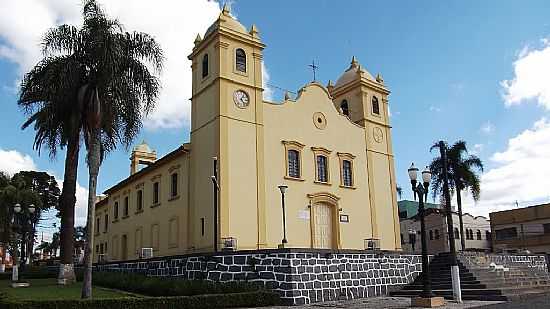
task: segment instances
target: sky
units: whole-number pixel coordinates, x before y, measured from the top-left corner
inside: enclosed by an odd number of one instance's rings
[[[479,216],[500,210],[522,207],[550,201],[550,19],[550,7],[546,0],[514,1],[276,1],[229,0],[232,13],[246,28],[255,23],[266,46],[264,53],[264,97],[279,101],[283,94],[280,88],[295,91],[313,79],[308,65],[313,59],[318,64],[317,79],[325,85],[329,79],[334,82],[347,68],[353,55],[373,76],[380,72],[391,92],[389,99],[397,181],[404,190],[404,198],[411,199],[412,195],[406,169],[413,161],[418,166],[426,166],[437,153],[429,153],[430,146],[440,139],[452,143],[460,139],[466,140],[469,151],[482,159],[485,166],[481,176],[481,199],[476,203],[466,194],[464,210]],[[156,110],[148,118],[136,143],[145,140],[162,156],[189,140],[191,72],[188,56],[198,32],[202,35],[219,14],[221,4],[213,1],[185,0],[100,0],[109,14],[116,17],[130,30],[144,31],[154,36],[160,43],[167,57],[161,79],[163,88]],[[33,147],[34,131],[19,129],[27,116],[17,107],[18,87],[21,77],[41,59],[40,37],[48,28],[65,23],[80,24],[81,0],[0,0],[0,146],[0,169],[10,173],[32,169],[49,171],[62,183],[64,154],[62,150],[56,158],[50,158],[47,151],[37,152]],[[108,156],[99,173],[98,194],[129,175],[129,150],[121,146]],[[82,152],[77,189],[77,224],[85,224],[88,175]],[[43,226],[47,234],[54,229],[48,221]]]

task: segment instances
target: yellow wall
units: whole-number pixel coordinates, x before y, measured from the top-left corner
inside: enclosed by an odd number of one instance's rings
[[[135,246],[148,247],[159,245],[154,255],[168,255],[213,250],[213,191],[211,178],[214,156],[219,161],[219,238],[232,237],[237,239],[239,249],[276,248],[281,242],[283,233],[280,185],[287,185],[286,210],[288,247],[314,248],[315,223],[324,208],[317,204],[324,203],[329,206],[332,226],[333,248],[364,249],[364,239],[373,238],[380,239],[382,249],[400,249],[395,186],[395,177],[388,111],[388,88],[361,69],[350,83],[336,85],[329,90],[315,81],[300,89],[298,98],[277,104],[262,101],[262,51],[264,47],[256,32],[247,30],[224,11],[204,39],[198,39],[190,56],[193,72],[192,110],[190,142],[184,150],[160,159],[154,164],[107,191],[109,200],[98,204],[96,215],[102,217],[108,211],[111,220],[115,200],[119,200],[122,212],[124,195],[130,194],[131,216],[109,224],[109,229],[104,234],[102,225],[95,244],[108,243],[107,255],[109,260],[121,259],[121,234],[128,237],[128,259],[137,258]],[[287,177],[286,148],[290,143],[301,147],[301,179],[297,180]],[[329,163],[329,182],[324,184],[316,181],[315,155],[317,151],[326,152]],[[346,158],[353,162],[353,185],[347,188],[341,184],[341,158]],[[179,165],[180,197],[169,202],[170,171]],[[153,177],[161,179],[161,205],[150,208]],[[142,183],[144,187],[144,213],[135,214],[135,187]],[[236,71],[235,52],[238,47],[246,51],[246,73]],[[234,104],[234,92],[244,90],[249,95],[249,106],[242,108]],[[350,118],[341,114],[337,105],[344,97],[349,101],[352,111]],[[370,102],[373,95],[379,97],[380,115],[372,115]],[[207,52],[209,59],[208,77],[202,77],[202,59]],[[177,245],[168,231],[175,229],[177,219]],[[347,215],[350,222],[339,222],[340,215]],[[205,223],[204,235],[201,228],[201,218]]]

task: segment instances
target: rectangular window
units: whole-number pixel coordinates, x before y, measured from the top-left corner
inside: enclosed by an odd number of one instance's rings
[[[437,228],[434,232],[436,241],[437,240],[440,239],[440,233],[438,229]]]
[[[498,230],[495,231],[497,240],[502,240],[513,239],[517,238],[517,231],[516,227],[512,227],[510,228],[506,228]]]
[[[550,234],[550,223],[545,223],[547,224],[543,224],[544,235],[545,234]]]
[[[343,185],[349,187],[353,186],[352,167],[351,161],[347,160],[343,160],[342,163],[342,173]]]
[[[105,242],[104,245],[104,252],[107,253],[107,242]]]
[[[104,233],[106,233],[108,229],[108,214],[106,213],[104,217]]]
[[[125,218],[126,217],[129,215],[129,201],[128,197],[125,197],[124,202],[124,210],[123,214]]]
[[[317,162],[317,175],[318,179],[316,179],[320,182],[328,182],[328,178],[327,161],[327,157],[322,155],[318,155],[316,158]]]
[[[98,217],[96,218],[95,233],[98,234],[100,233],[100,217]]]
[[[143,209],[143,192],[142,190],[138,190],[137,193],[137,210],[140,211]]]
[[[119,203],[117,202],[115,202],[114,206],[114,210],[113,212],[115,221],[116,219],[117,221],[119,214]]]
[[[99,245],[96,245],[95,248],[96,253],[99,253]]]
[[[100,244],[100,249],[99,250],[100,254],[103,254],[104,252],[104,248],[103,244]]]
[[[159,202],[159,182],[154,182],[153,185],[153,204],[158,204]]]
[[[291,177],[296,178],[300,178],[300,163],[299,152],[296,150],[288,150],[288,176]]]
[[[205,234],[205,219],[203,218],[201,218],[201,235],[204,236]]]
[[[176,197],[178,194],[178,173],[173,173],[171,176],[171,197]]]

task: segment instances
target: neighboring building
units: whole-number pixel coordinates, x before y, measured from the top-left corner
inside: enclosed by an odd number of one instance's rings
[[[494,249],[499,251],[503,250],[516,251],[528,250],[533,253],[550,253],[550,204],[543,204],[522,208],[490,213],[491,223],[491,227],[494,236],[493,241]]]
[[[428,253],[433,254],[444,252],[449,252],[449,245],[447,225],[447,219],[443,211],[434,207],[427,210],[427,214],[425,219]],[[482,216],[475,217],[467,213],[463,213],[463,218],[465,242],[466,250],[473,251],[490,251],[491,247],[491,240],[490,223],[488,219]],[[420,217],[416,215],[408,219],[402,219],[400,223],[401,231],[402,247],[404,251],[419,253],[421,252],[420,223]],[[459,213],[453,212],[453,227],[456,249],[461,251]],[[414,242],[414,251],[413,247]]]
[[[400,200],[402,201],[398,201],[398,206],[399,216],[399,220],[408,219],[418,214],[418,202],[414,201],[406,200]],[[430,203],[425,203],[425,208],[431,208],[440,209],[442,205]]]
[[[96,204],[95,219],[95,253],[109,260],[137,259],[144,248],[153,248],[155,257],[213,250],[214,224],[218,227],[218,239],[236,239],[236,249],[278,248],[283,235],[280,185],[287,184],[286,203],[286,223],[287,247],[309,248],[364,249],[366,239],[376,239],[382,249],[395,250],[401,247],[395,189],[396,185],[388,108],[389,91],[380,75],[374,77],[353,58],[350,66],[336,82],[325,87],[314,80],[299,90],[295,100],[286,95],[283,102],[275,103],[263,101],[262,66],[262,51],[265,46],[260,40],[256,26],[246,29],[225,8],[203,37],[198,36],[189,58],[192,62],[191,130],[190,141],[161,158],[144,143],[135,147],[131,155],[131,175],[106,191],[107,197]],[[213,223],[213,157],[217,157],[219,186],[219,222]],[[138,171],[140,163],[148,166]]]

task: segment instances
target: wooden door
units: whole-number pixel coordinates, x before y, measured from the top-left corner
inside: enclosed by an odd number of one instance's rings
[[[334,249],[333,217],[332,206],[322,203],[314,206],[314,216],[313,221],[314,225],[313,234],[313,244],[314,248],[327,249]]]

